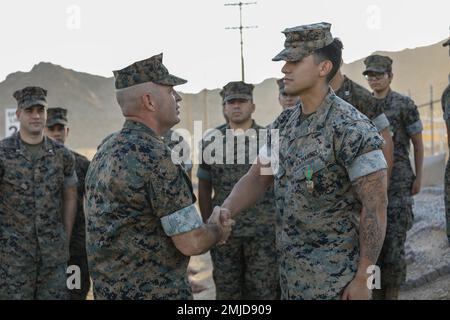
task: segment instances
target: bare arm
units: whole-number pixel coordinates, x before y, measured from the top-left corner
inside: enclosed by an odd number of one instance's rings
[[[387,172],[387,176],[388,184],[389,186],[389,182],[391,175],[392,171],[394,162],[394,153],[393,155],[394,149],[393,140],[388,127],[384,129],[380,133],[385,141],[385,144],[383,150],[382,150],[388,166]]]
[[[386,229],[386,213],[388,200],[387,195],[387,177],[386,170],[382,170],[360,178],[354,182],[355,190],[362,203],[363,207],[360,219],[360,260],[358,269],[358,273],[366,275],[367,267],[376,263],[381,250],[385,235]]]
[[[202,179],[199,178],[198,186],[199,204],[200,209],[203,221],[206,222],[209,218],[212,212],[212,190],[213,190],[211,181]]]
[[[412,189],[411,194],[414,195],[420,192],[421,185],[422,179],[423,166],[424,152],[423,142],[421,133],[419,133],[411,136],[412,144],[413,142],[414,152],[415,169],[416,175],[416,179],[414,182]]]
[[[64,226],[67,236],[68,241],[70,241],[72,234],[73,226],[75,221],[77,208],[77,186],[73,186],[64,188],[63,195],[63,220]]]
[[[360,218],[360,233],[359,237],[360,247],[360,258],[356,275],[344,291],[343,299],[369,299],[369,289],[367,285],[367,280],[370,275],[367,272],[368,267],[376,264],[377,260],[382,248],[386,230],[386,213],[388,200],[387,197],[387,175],[386,170],[382,170],[357,179],[354,183],[354,188],[363,206]]]
[[[225,200],[222,206],[230,211],[232,217],[236,216],[240,212],[251,206],[263,197],[268,187],[273,184],[273,175],[261,175],[261,171],[264,167],[258,159],[257,163],[252,165],[249,171],[238,182],[233,188],[232,192],[230,194]]]

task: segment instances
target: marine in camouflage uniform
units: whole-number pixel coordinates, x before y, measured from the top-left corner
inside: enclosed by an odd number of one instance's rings
[[[368,176],[385,181],[386,164],[381,150],[383,141],[374,125],[363,115],[329,90],[315,112],[305,115],[302,103],[287,109],[272,123],[271,128],[279,130],[279,153],[275,152],[272,144],[262,148],[258,159],[270,159],[273,170],[277,213],[277,242],[279,257],[282,299],[341,299],[349,285],[353,290],[357,273],[363,272],[358,263],[376,260],[377,250],[371,251],[369,260],[367,251],[363,251],[364,257],[360,256],[360,250],[370,250],[367,241],[360,242],[359,232],[368,233],[366,217],[362,220],[364,229],[360,230],[357,219],[363,207],[367,209],[367,199],[361,200],[357,196],[368,196],[359,192],[361,188],[354,189],[351,184],[360,183]],[[303,63],[314,64],[311,55],[322,48],[337,44],[330,31],[331,26],[328,22],[285,29],[285,49],[272,60],[286,60],[283,71],[288,79],[285,89],[294,92],[293,81],[300,81],[300,68]],[[256,199],[263,188],[258,186],[261,182],[269,187],[271,179],[264,178],[257,172],[263,164],[257,164],[248,174],[250,178],[240,181],[234,188],[230,196],[223,204],[223,208],[229,209],[234,216],[249,200],[240,195],[248,188],[259,188],[251,194]],[[385,198],[386,187],[375,190],[367,189],[376,197]],[[370,244],[381,246],[382,228]],[[316,81],[323,83],[330,80],[317,77]],[[377,208],[377,215],[386,212]],[[371,206],[370,215],[374,213]]]
[[[447,237],[450,244],[450,157],[449,157],[446,168],[445,173],[445,209],[446,213],[447,233]],[[450,150],[450,83],[443,93],[441,100],[444,118],[446,124],[448,139],[448,145]],[[450,46],[450,39],[443,44],[443,46]],[[450,80],[450,74],[449,77]]]
[[[353,108],[330,92],[316,113],[307,118],[301,118],[301,104],[289,111],[285,111],[273,124],[273,129],[280,129],[280,165],[275,176],[275,192],[280,223],[281,234],[278,243],[280,254],[282,299],[340,299],[344,288],[355,277],[359,255],[358,221],[354,218],[359,216],[362,207],[351,186],[356,179],[386,167],[381,150],[383,141],[371,123]],[[309,168],[312,172],[314,191],[309,191],[307,185]]]
[[[389,122],[384,112],[384,109],[382,103],[380,103],[371,95],[370,91],[348,78],[347,76],[343,75],[344,79],[343,83],[338,90],[334,91],[336,95],[353,106],[359,111],[368,117],[374,124],[380,132],[389,127]]]
[[[66,215],[75,214],[64,209],[66,192],[71,191],[73,210],[75,209],[76,194],[75,189],[77,182],[73,155],[63,146],[44,136],[42,142],[35,145],[25,143],[23,139],[29,128],[28,119],[23,118],[19,133],[0,141],[0,299],[68,299],[68,293],[66,285],[66,270],[69,254],[67,236],[64,227]],[[27,113],[39,111],[40,117],[31,116],[36,126],[38,122],[42,122],[41,134],[43,134],[47,104],[46,97],[47,91],[38,87],[28,87],[13,93],[18,102],[18,111]]]
[[[212,249],[211,254],[213,265],[213,276],[216,288],[216,299],[221,300],[263,299],[268,300],[279,299],[279,276],[276,257],[275,232],[275,223],[276,215],[273,188],[266,193],[265,198],[255,205],[244,212],[237,219],[231,235],[226,244]],[[251,112],[244,121],[251,121],[251,127],[241,136],[232,134],[230,122],[234,124],[234,116],[231,112],[228,116],[230,123],[217,127],[214,133],[206,136],[202,142],[202,148],[206,153],[198,170],[200,204],[205,197],[207,201],[211,201],[211,191],[203,193],[200,184],[205,181],[210,184],[214,192],[211,207],[218,206],[223,202],[239,179],[246,174],[257,155],[260,130],[265,128],[258,125],[251,118]],[[224,109],[228,103],[232,105],[234,100],[241,100],[252,104],[253,96],[253,85],[239,81],[226,84],[221,93]],[[218,148],[223,151],[221,157],[216,158],[217,150],[212,151],[213,157],[207,152],[212,148]],[[218,144],[212,144],[211,137],[215,136],[213,141],[222,141]],[[202,212],[203,217],[209,216],[210,212]],[[230,140],[233,144],[233,149],[229,148]]]
[[[89,160],[85,157],[76,152],[71,150],[75,160],[75,168],[78,180],[77,195],[78,193],[77,211],[71,239],[69,247],[70,255],[68,266],[78,266],[80,269],[80,289],[70,289],[70,295],[71,300],[85,300],[90,288],[90,278],[89,274],[86,250],[85,219],[84,208],[83,204],[85,183],[84,185],[85,178],[89,165]],[[46,135],[64,145],[69,131],[68,125],[67,109],[61,108],[49,108],[47,111]],[[69,279],[73,274],[68,273]]]
[[[293,96],[285,92],[284,87],[283,79],[279,79],[278,78],[277,83],[279,90],[278,100],[280,105],[282,106],[283,110],[287,108],[292,107],[298,104],[299,100],[299,96]]]
[[[393,165],[393,144],[389,122],[384,112],[383,102],[372,96],[371,92],[342,74],[340,68],[337,73],[330,83],[336,95],[353,106],[370,119],[374,124],[385,141],[383,152],[388,165],[388,177],[390,176]]]
[[[171,157],[172,152],[164,143],[160,135],[140,118],[132,121],[126,113],[131,107],[120,102],[119,96],[120,92],[138,90],[133,96],[133,101],[147,101],[158,89],[166,95],[159,95],[160,100],[171,98],[171,105],[155,106],[155,110],[162,112],[173,111],[172,117],[176,117],[176,104],[181,98],[172,88],[170,92],[166,88],[185,83],[183,79],[170,75],[162,63],[162,54],[137,62],[122,70],[114,72],[119,103],[127,119],[121,131],[112,135],[103,142],[91,163],[86,176],[86,192],[87,248],[90,271],[93,282],[95,299],[192,299],[191,290],[186,279],[186,269],[190,259],[176,247],[175,238],[197,231],[201,232],[204,226],[194,205],[195,199],[190,180],[181,166],[174,163]],[[151,112],[140,104],[139,109],[132,112]],[[196,240],[200,246],[206,241],[201,238]],[[148,94],[150,88],[154,88],[155,92]],[[149,117],[153,115],[145,113]]]
[[[389,201],[387,219],[387,229],[382,251],[377,264],[381,270],[381,290],[374,290],[374,299],[397,299],[400,286],[406,279],[405,243],[407,231],[413,226],[413,200],[411,192],[416,178],[411,166],[409,156],[411,139],[416,135],[421,135],[423,128],[417,107],[411,99],[389,89],[385,98],[380,99],[384,106],[386,115],[389,121],[393,135],[394,149],[394,163],[388,193]],[[364,61],[366,68],[363,74],[367,76],[373,73],[381,75],[392,73],[392,61],[389,57],[377,55],[371,55]]]

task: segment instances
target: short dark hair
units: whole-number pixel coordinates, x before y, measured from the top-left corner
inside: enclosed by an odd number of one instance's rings
[[[326,60],[331,61],[333,66],[331,70],[326,79],[328,83],[332,80],[338,71],[341,65],[342,61],[342,56],[343,44],[339,38],[335,38],[331,44],[327,46],[320,49],[315,50],[314,53],[316,63],[318,64]]]

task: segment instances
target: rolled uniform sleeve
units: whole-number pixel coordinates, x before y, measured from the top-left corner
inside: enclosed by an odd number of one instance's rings
[[[387,128],[389,128],[390,124],[388,119],[384,112],[383,113],[376,117],[372,120],[379,132],[380,132],[386,129]]]
[[[390,124],[388,119],[384,111],[383,103],[381,100],[379,101],[375,98],[370,96],[372,107],[374,111],[373,118],[372,116],[371,120],[374,124],[378,130],[380,132],[390,127]]]
[[[67,150],[65,150],[64,157],[64,188],[67,188],[77,186],[78,181],[75,168],[75,158],[73,154]]]
[[[337,143],[336,149],[338,162],[346,168],[350,181],[354,181],[359,178],[387,168],[387,163],[381,150],[384,145],[384,139],[379,135],[374,127],[364,122],[358,122],[347,127],[344,133]]]
[[[195,196],[192,191],[192,187],[188,178],[182,169],[174,165],[170,159],[165,159],[154,169],[148,184],[148,195],[153,213],[160,219],[162,227],[166,235],[170,237],[184,233],[189,232],[202,226],[203,222],[194,204],[196,200]]]
[[[192,231],[202,226],[203,223],[197,210],[195,205],[191,205],[161,218],[162,226],[167,236],[171,237],[180,234]]]
[[[407,103],[406,107],[403,111],[403,119],[408,135],[410,136],[421,133],[423,130],[423,126],[421,121],[419,112],[417,107],[411,100]]]

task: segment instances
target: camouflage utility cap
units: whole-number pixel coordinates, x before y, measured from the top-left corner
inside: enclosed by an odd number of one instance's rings
[[[391,72],[392,70],[392,65],[393,61],[390,57],[386,56],[376,55],[371,55],[364,60],[364,63],[366,67],[365,72],[364,70],[363,75],[365,75],[370,72],[375,72],[380,73]]]
[[[444,48],[446,46],[450,46],[450,38],[445,42],[443,44]]]
[[[136,62],[129,66],[121,70],[113,71],[115,78],[115,85],[116,89],[122,89],[148,82],[156,83],[161,85],[174,86],[183,84],[187,82],[186,80],[180,78],[170,74],[162,62],[163,58],[163,54],[161,53],[150,58]]]
[[[292,62],[299,61],[305,57],[309,56],[317,50],[325,47],[331,44],[334,40],[330,31],[331,28],[331,24],[324,22],[320,23],[305,25],[286,29],[282,32],[286,35],[285,45],[284,43],[285,49],[272,59],[274,61],[280,61],[282,60]]]
[[[46,125],[47,127],[51,127],[57,124],[63,125],[64,126],[68,126],[67,109],[57,107],[55,108],[49,108],[47,111],[47,120]]]
[[[241,81],[238,81],[234,82],[230,82],[226,85],[225,85],[220,93],[221,96],[224,104],[229,101],[235,99],[239,99],[252,100],[253,98],[253,93],[254,85],[245,83]]]
[[[14,92],[13,96],[17,101],[18,105],[18,109],[26,109],[38,105],[45,107],[47,107],[47,102],[46,98],[47,94],[47,90],[39,87],[27,87],[25,88]]]

